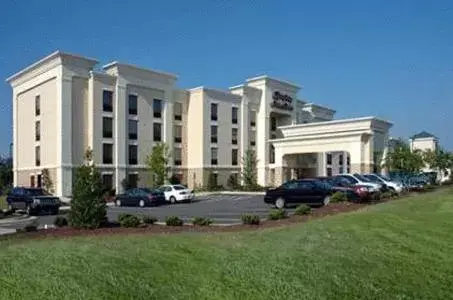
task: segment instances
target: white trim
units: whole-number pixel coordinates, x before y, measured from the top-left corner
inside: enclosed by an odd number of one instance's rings
[[[103,175],[114,175],[114,171],[102,171],[101,173],[101,177]]]

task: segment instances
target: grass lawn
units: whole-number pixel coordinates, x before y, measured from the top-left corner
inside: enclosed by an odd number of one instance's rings
[[[369,207],[365,210],[326,218],[290,227],[238,233],[207,234],[191,233],[174,235],[83,237],[70,239],[26,240],[0,240],[0,299],[222,299],[436,299],[453,299],[453,190],[443,190],[432,193]]]

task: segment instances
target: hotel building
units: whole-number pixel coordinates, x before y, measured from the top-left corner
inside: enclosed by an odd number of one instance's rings
[[[7,79],[12,88],[13,110],[13,159],[14,185],[40,186],[42,182],[41,171],[48,168],[55,187],[55,194],[61,197],[71,197],[75,168],[82,163],[86,149],[92,149],[95,164],[101,172],[104,184],[121,191],[121,181],[126,178],[135,185],[146,186],[149,178],[145,160],[155,144],[164,141],[170,148],[169,174],[175,174],[190,187],[207,185],[209,173],[213,175],[218,184],[226,186],[230,176],[240,176],[243,158],[248,148],[256,153],[258,183],[263,186],[278,185],[290,178],[328,175],[346,172],[369,172],[375,169],[374,153],[386,147],[390,122],[373,117],[336,120],[332,109],[298,99],[299,86],[289,82],[265,76],[251,78],[224,91],[203,87],[182,90],[176,86],[177,75],[117,62],[110,63],[97,70],[98,60],[56,51]]]

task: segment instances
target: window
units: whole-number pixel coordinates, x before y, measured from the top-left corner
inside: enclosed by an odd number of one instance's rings
[[[138,155],[137,151],[138,149],[137,145],[129,145],[129,164],[132,165],[137,165],[138,161]]]
[[[128,104],[128,110],[130,115],[137,115],[138,107],[138,99],[137,95],[129,95]]]
[[[256,144],[256,139],[254,138],[256,138],[255,134],[256,136],[255,132],[251,132],[250,137],[250,144],[251,146],[255,146]]]
[[[339,157],[339,165],[342,166],[343,164],[343,154],[340,154]]]
[[[35,177],[36,176],[32,175],[30,177],[30,187],[35,187]],[[19,189],[18,188],[17,193],[14,194],[18,195],[21,195],[22,193],[23,192]]]
[[[340,167],[339,170],[339,174],[343,174],[344,172],[344,171],[343,167]]]
[[[299,186],[298,185],[297,181],[288,181],[282,185],[283,188],[288,189],[295,189]]]
[[[269,163],[275,163],[275,147],[272,145],[270,145],[269,156]]]
[[[174,156],[174,165],[179,166],[182,164],[181,157],[182,157],[181,152],[181,148],[174,148],[174,152],[173,150]]]
[[[275,131],[277,128],[277,121],[275,117],[271,117],[271,131]]]
[[[40,96],[38,95],[36,96],[35,97],[35,116],[40,116]]]
[[[327,154],[326,155],[327,164],[330,165],[332,164],[332,154],[329,153]]]
[[[217,121],[218,119],[218,104],[212,103],[211,104],[211,120],[213,121]]]
[[[40,166],[41,165],[40,154],[40,146],[36,146],[35,149],[35,164],[36,166]]]
[[[218,149],[216,148],[211,148],[211,165],[217,165],[218,163]]]
[[[40,141],[40,121],[36,121],[35,124],[35,141]]]
[[[350,169],[351,168],[347,167],[347,171],[345,172],[350,173]]]
[[[330,167],[326,168],[326,173],[328,177],[331,177],[332,175],[332,169],[333,168]]]
[[[154,99],[153,104],[153,114],[154,118],[161,118],[162,114],[162,100],[156,99]]]
[[[113,92],[111,91],[104,90],[103,93],[103,111],[106,112],[112,112],[113,110]]]
[[[174,139],[175,143],[181,143],[182,141],[182,126],[180,125],[175,125],[174,128]]]
[[[359,181],[353,177],[351,176],[344,175],[342,176],[341,177],[346,180],[352,184],[356,184],[360,182]]]
[[[42,187],[42,176],[43,175],[39,174],[37,176],[37,187],[40,188]]]
[[[174,119],[178,121],[181,121],[182,119],[182,103],[179,102],[175,102],[174,105]]]
[[[233,145],[237,145],[238,143],[238,129],[236,128],[232,128],[232,143]]]
[[[238,149],[232,149],[232,165],[234,166],[238,165]]]
[[[103,146],[103,164],[112,164],[113,162],[113,145],[111,144],[104,143]]]
[[[138,136],[138,121],[136,120],[128,120],[128,135],[130,140],[137,140]]]
[[[307,181],[298,181],[297,184],[297,189],[302,190],[310,190],[314,188],[314,186],[313,182]]]
[[[113,188],[113,175],[111,174],[103,174],[102,177],[102,183],[104,188],[108,190],[112,190]]]
[[[137,188],[138,180],[138,174],[128,174],[128,181],[130,188]]]
[[[161,124],[159,123],[154,123],[153,126],[153,141],[158,142],[160,142],[162,140],[161,129]]]
[[[347,159],[347,164],[349,167],[350,163],[350,157],[348,154]],[[349,171],[348,170],[348,172],[349,172]]]
[[[249,118],[250,116],[250,125],[251,127],[255,127],[256,125],[256,112],[254,111],[250,111]]]
[[[217,126],[213,125],[211,127],[211,143],[216,143],[218,142],[217,137]]]
[[[237,124],[238,122],[238,108],[236,107],[232,107],[232,122],[233,124]]]
[[[103,117],[103,137],[106,138],[112,138],[113,136],[113,119],[110,117]]]
[[[210,176],[209,180],[214,186],[218,186],[218,174],[216,173],[211,173]]]

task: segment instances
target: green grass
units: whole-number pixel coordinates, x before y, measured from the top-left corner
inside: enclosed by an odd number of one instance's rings
[[[290,227],[239,233],[210,234],[192,233],[164,236],[127,236],[37,240],[0,240],[0,299],[197,299],[429,299],[451,299],[453,294],[453,193],[450,189],[369,207],[365,210],[326,218]]]

